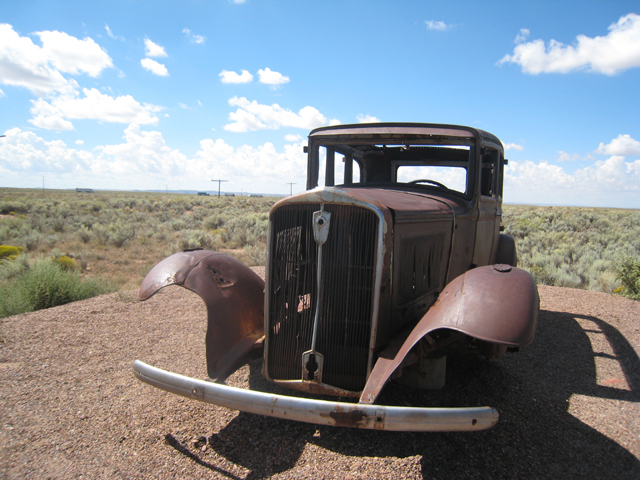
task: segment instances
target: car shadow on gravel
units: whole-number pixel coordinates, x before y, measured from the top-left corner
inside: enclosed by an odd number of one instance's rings
[[[380,404],[445,407],[491,405],[500,411],[500,422],[488,431],[469,433],[400,433],[317,426],[241,413],[208,440],[209,446],[220,455],[252,472],[246,478],[263,478],[294,468],[308,444],[351,457],[405,458],[419,456],[423,477],[431,479],[518,478],[532,477],[541,478],[577,477],[598,478],[640,478],[640,461],[622,446],[569,413],[570,398],[575,395],[640,403],[640,358],[619,330],[599,318],[541,310],[535,340],[531,346],[492,362],[457,358],[448,359],[447,384],[441,391],[424,392],[393,383],[388,385],[378,400]],[[629,390],[597,384],[595,357],[602,354],[593,352],[588,335],[589,331],[606,337],[614,353],[606,356],[618,362]],[[260,375],[260,361],[253,361],[251,365],[250,384],[252,389],[283,393],[287,391],[267,383]]]

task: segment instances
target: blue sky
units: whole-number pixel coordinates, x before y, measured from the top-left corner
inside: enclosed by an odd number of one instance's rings
[[[41,187],[44,175],[46,188],[169,189],[214,190],[212,179],[226,179],[223,190],[283,194],[304,189],[306,164],[302,148],[310,129],[323,125],[364,121],[449,123],[477,127],[495,134],[503,141],[510,161],[505,182],[505,202],[640,208],[640,13],[636,2],[556,2],[305,1],[223,0],[193,1],[26,1],[5,3],[0,11],[0,134],[0,187]]]

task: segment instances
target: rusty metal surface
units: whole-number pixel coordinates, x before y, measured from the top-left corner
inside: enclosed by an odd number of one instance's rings
[[[525,346],[532,342],[535,333],[539,304],[538,292],[534,281],[530,274],[524,270],[504,265],[481,267],[471,270],[453,280],[441,293],[437,301],[412,331],[398,351],[382,356],[378,359],[360,398],[361,403],[373,403],[390,377],[417,342],[434,330],[444,328],[460,332],[474,338],[494,344],[510,346]]]
[[[206,339],[207,363],[208,374],[211,379],[217,380],[227,374],[237,361],[253,348],[259,346],[264,334],[264,281],[254,272],[240,262],[223,254],[204,250],[177,253],[167,258],[155,266],[144,279],[139,292],[139,299],[145,300],[161,289],[169,285],[178,285],[193,291],[203,299],[207,308],[208,320]]]
[[[465,138],[474,137],[474,134],[480,136],[480,131],[469,127],[450,125],[409,123],[403,124],[393,124],[377,123],[374,125],[344,125],[323,127],[313,130],[308,137],[313,137],[333,135],[391,135],[395,136],[410,135],[438,136],[451,137],[460,137]],[[365,136],[362,140],[366,141]]]
[[[133,366],[135,376],[140,380],[160,389],[192,399],[250,413],[320,425],[378,430],[399,431],[445,432],[450,431],[476,431],[488,429],[498,422],[498,412],[490,407],[434,408],[387,406],[381,405],[368,405],[300,398],[242,389],[195,379],[159,369],[136,360]]]
[[[342,189],[330,188],[319,188],[308,192],[281,200],[272,207],[270,214],[270,223],[277,209],[287,205],[312,204],[326,204],[362,207],[372,212],[378,217],[380,226],[377,230],[377,234],[375,250],[375,268],[373,272],[374,284],[372,311],[372,326],[370,334],[371,340],[368,371],[372,368],[373,350],[378,343],[384,343],[388,336],[390,312],[390,295],[380,295],[381,291],[390,292],[390,273],[392,252],[390,247],[392,243],[392,216],[390,210],[370,197],[362,197],[359,192],[349,192]],[[270,302],[274,301],[273,292],[269,293],[272,283],[271,261],[269,262],[266,270],[267,280],[266,312],[270,312]],[[265,343],[265,361],[268,362],[269,354],[269,339]],[[296,385],[295,388],[308,390],[307,385]],[[275,247],[269,243],[269,253]],[[277,382],[267,374],[267,378],[271,381]],[[380,325],[380,319],[384,319],[384,323]],[[377,339],[380,334],[383,340]],[[273,241],[270,235],[269,242]]]

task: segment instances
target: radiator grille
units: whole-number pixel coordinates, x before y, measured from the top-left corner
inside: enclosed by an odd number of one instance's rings
[[[316,350],[324,355],[323,383],[351,391],[360,391],[364,387],[367,371],[374,291],[376,246],[378,220],[375,213],[363,207],[325,204],[323,209],[331,213],[329,236],[323,247],[323,255],[320,314]],[[270,287],[268,369],[270,377],[279,380],[300,380],[302,371],[302,353],[310,349],[316,303],[317,248],[312,229],[312,213],[321,209],[319,204],[283,205],[272,214],[270,265]]]

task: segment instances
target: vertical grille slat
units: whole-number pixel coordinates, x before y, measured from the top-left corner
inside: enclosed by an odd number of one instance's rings
[[[346,390],[359,391],[364,387],[367,372],[374,292],[376,247],[378,219],[374,212],[359,206],[324,204],[324,210],[332,213],[328,239],[323,246],[322,285],[320,312],[316,350],[324,355],[323,383]],[[310,348],[316,302],[317,245],[313,237],[312,224],[313,212],[321,209],[319,204],[283,205],[272,214],[272,250],[270,254],[271,285],[270,292],[268,368],[270,377],[279,380],[299,380],[302,372],[302,353]]]

